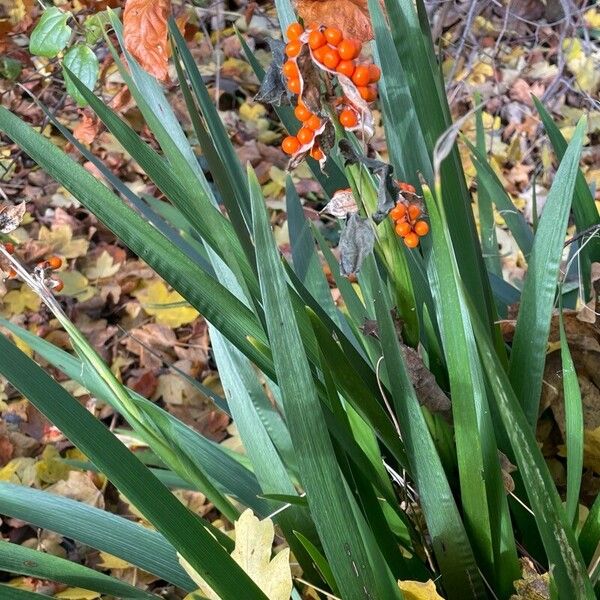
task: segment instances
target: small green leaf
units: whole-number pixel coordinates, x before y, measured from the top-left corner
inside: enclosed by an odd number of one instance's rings
[[[77,44],[68,50],[64,57],[63,64],[71,72],[84,84],[92,91],[97,81],[99,71],[99,65],[98,60],[95,54],[87,45]],[[88,103],[79,91],[66,71],[64,71],[64,76],[68,93],[76,102],[80,106],[86,106]]]
[[[83,23],[84,33],[86,43],[92,45],[98,42],[103,36],[105,26],[109,23],[110,19],[107,10],[88,16]]]
[[[69,12],[64,12],[56,7],[51,7],[46,9],[32,33],[30,39],[29,49],[32,54],[52,58],[65,48],[70,38],[72,31],[71,27],[67,25],[67,21],[72,14]]]
[[[4,56],[0,58],[0,78],[11,80],[16,80],[20,74],[22,70],[22,63],[18,60]]]

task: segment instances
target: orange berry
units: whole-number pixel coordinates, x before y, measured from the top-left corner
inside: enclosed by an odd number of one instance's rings
[[[62,262],[63,262],[61,258],[57,256],[51,256],[46,261],[49,267],[54,270],[58,269],[62,266]]]
[[[11,267],[8,274],[8,278],[10,278],[11,279],[16,277],[17,275],[17,274],[16,270],[12,267]]]
[[[349,60],[343,60],[338,63],[336,70],[340,73],[350,78],[351,78],[355,70],[355,66],[353,61]]]
[[[310,152],[310,156],[314,159],[318,161],[322,160],[324,157],[324,153],[318,146],[314,145]]]
[[[286,32],[286,36],[288,40],[296,40],[303,34],[304,30],[301,24],[296,22],[289,25]]]
[[[355,127],[358,122],[357,116],[353,110],[346,108],[340,113],[339,118],[340,123],[343,127],[348,128]]]
[[[323,59],[322,62],[327,68],[331,69],[335,69],[340,62],[340,58],[338,53],[335,49],[331,48],[327,48],[323,55]]]
[[[314,131],[320,129],[321,125],[321,121],[318,116],[314,115],[313,115],[306,121],[305,125]]]
[[[302,49],[302,43],[298,40],[293,40],[288,43],[285,48],[285,54],[289,57],[293,58],[298,56]]]
[[[421,214],[421,210],[416,204],[412,204],[408,206],[408,213],[411,220],[414,220],[418,218]]]
[[[284,152],[289,155],[295,154],[299,150],[301,146],[299,140],[294,136],[287,136],[283,141],[281,147]]]
[[[13,243],[9,242],[6,242],[3,244],[5,249],[9,254],[13,254],[15,250],[15,247]]]
[[[294,108],[294,113],[296,117],[299,121],[304,122],[308,120],[312,115],[311,111],[303,104],[299,104]]]
[[[324,64],[324,59],[327,52],[329,48],[325,45],[315,50],[313,50],[313,56],[319,63]]]
[[[365,87],[367,88],[367,92],[365,100],[368,102],[374,102],[377,98],[378,93],[377,92],[377,87],[373,84],[369,84],[369,85]]]
[[[318,30],[320,30],[321,25],[317,22],[315,21],[311,21],[306,28],[307,31]]]
[[[411,232],[406,235],[403,239],[406,246],[411,249],[416,248],[419,244],[419,239],[418,235],[413,232]]]
[[[327,41],[324,35],[318,30],[314,30],[309,34],[308,43],[311,49],[315,50],[325,45]]]
[[[342,60],[351,60],[357,57],[360,53],[360,44],[354,40],[350,39],[344,39],[339,43],[338,47],[338,51]]]
[[[310,143],[314,137],[314,131],[307,126],[303,126],[297,133],[297,139],[303,146]]]
[[[334,46],[336,46],[341,42],[343,38],[343,34],[338,28],[332,27],[327,27],[324,32],[324,35],[328,43]]]
[[[374,83],[378,82],[381,76],[381,71],[379,67],[378,66],[374,64],[370,64],[368,67],[369,73],[369,81],[370,83]]]
[[[61,292],[64,287],[64,282],[58,279],[53,279],[53,280],[55,283],[53,287],[52,286],[52,290],[56,293]]]
[[[287,86],[290,92],[294,94],[300,94],[301,90],[301,83],[299,78],[292,78],[287,81]]]
[[[352,80],[357,87],[367,86],[370,80],[369,69],[367,66],[361,65],[356,68],[352,77]]]
[[[421,237],[427,235],[429,231],[429,227],[428,222],[420,220],[422,221],[417,221],[414,226],[414,230],[417,235]]]
[[[283,65],[282,69],[283,73],[286,78],[295,78],[299,77],[299,70],[297,65],[294,60],[287,60]]]
[[[415,187],[410,184],[406,182],[398,181],[397,179],[396,183],[402,192],[404,192],[413,194],[417,193]]]
[[[358,86],[357,88],[360,95],[365,101],[367,101],[371,94],[367,86]]]
[[[395,230],[398,236],[404,237],[410,234],[412,230],[411,226],[408,222],[404,221],[403,221],[396,223]]]
[[[406,207],[405,205],[401,203],[397,203],[395,207],[389,213],[392,220],[397,221],[405,217],[406,213]]]

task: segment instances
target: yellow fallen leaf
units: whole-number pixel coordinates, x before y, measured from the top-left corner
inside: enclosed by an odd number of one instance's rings
[[[566,38],[563,42],[562,48],[565,54],[565,58],[568,69],[574,74],[578,86],[584,91],[591,94],[594,94],[600,84],[600,53],[592,51],[591,53],[586,53],[579,38]]]
[[[47,445],[35,467],[37,476],[41,483],[52,484],[67,478],[71,469],[68,464],[64,463],[61,458],[60,454],[56,448],[51,445]]]
[[[35,465],[35,459],[26,457],[19,457],[12,460],[3,467],[0,471],[0,481],[5,481],[30,486],[34,484],[36,480]]]
[[[152,316],[155,316],[156,322],[175,328],[193,322],[200,314],[193,308],[185,303],[184,299],[177,291],[169,291],[164,282],[156,280],[141,289],[134,292],[133,295],[138,299],[146,313]]]
[[[596,8],[592,8],[586,11],[584,15],[584,19],[586,23],[590,28],[595,29],[600,29],[600,10]]]
[[[405,581],[399,580],[398,585],[402,592],[405,600],[445,600],[437,592],[436,586],[432,580],[425,582],[406,580]]]
[[[129,563],[117,557],[105,552],[101,551],[99,555],[100,560],[97,564],[98,568],[105,570],[114,569],[126,569],[132,567]]]
[[[114,263],[113,257],[105,250],[100,255],[93,264],[85,268],[84,272],[87,278],[92,280],[106,278],[114,276],[118,272],[121,267],[122,263]]]
[[[251,122],[255,122],[266,114],[266,110],[264,106],[260,104],[251,104],[247,102],[243,102],[239,109],[239,115],[242,120]]]
[[[96,292],[96,288],[89,285],[88,279],[84,275],[77,271],[63,271],[59,273],[58,278],[63,282],[64,288],[57,294],[61,296],[73,297],[82,302],[86,301],[93,297]]]
[[[2,299],[3,306],[1,314],[5,317],[8,317],[21,314],[28,310],[36,312],[40,306],[41,300],[26,284],[22,284],[19,290],[12,290],[5,295]]]
[[[272,547],[274,536],[274,528],[272,520],[268,519],[260,520],[254,515],[251,509],[246,509],[235,523],[235,547],[231,555],[238,565],[244,570],[263,592],[269,600],[289,600],[292,589],[292,579],[289,561],[289,548],[283,549],[271,560]],[[179,561],[190,577],[199,587],[202,594],[209,600],[220,600],[220,598],[182,556],[178,554]]]
[[[56,593],[53,597],[58,599],[65,600],[94,600],[101,597],[100,593],[76,587],[71,587],[66,589],[61,592]]]
[[[74,238],[72,230],[67,224],[52,227],[52,229],[42,226],[39,232],[38,239],[51,245],[51,251],[65,258],[75,258],[83,256],[88,252],[89,241],[82,237]]]

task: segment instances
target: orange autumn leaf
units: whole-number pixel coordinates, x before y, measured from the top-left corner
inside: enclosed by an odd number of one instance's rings
[[[295,5],[298,13],[305,23],[315,22],[327,26],[339,28],[343,33],[345,38],[354,38],[363,42],[371,40],[374,36],[366,0],[295,0]]]
[[[87,113],[84,113],[79,123],[74,127],[73,132],[74,137],[81,143],[90,145],[92,143],[99,133],[101,125],[99,121],[93,116]]]
[[[167,76],[168,56],[167,29],[167,20],[170,9],[170,0],[127,0],[123,15],[125,47],[148,73],[160,80],[165,80]]]

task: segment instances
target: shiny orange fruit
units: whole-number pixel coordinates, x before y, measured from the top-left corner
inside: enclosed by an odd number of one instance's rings
[[[418,218],[421,214],[421,210],[417,205],[413,204],[410,204],[408,208],[408,213],[411,220],[414,220]]]
[[[62,266],[62,262],[63,262],[61,258],[57,256],[52,256],[47,259],[47,263],[50,268],[55,270],[60,268]]]
[[[373,84],[369,84],[366,88],[366,96],[364,99],[368,102],[374,102],[377,98],[378,94],[376,85]]]
[[[352,80],[357,87],[367,86],[370,80],[369,69],[366,65],[361,65],[355,68],[352,78]]]
[[[5,249],[9,254],[13,254],[15,250],[15,247],[13,243],[9,242],[4,242],[4,244],[3,244]]]
[[[339,116],[339,120],[341,125],[346,128],[350,128],[356,126],[358,122],[357,116],[353,110],[347,108],[342,110]]]
[[[412,249],[417,247],[419,244],[419,238],[417,234],[413,232],[410,232],[403,238],[404,242],[407,247]]]
[[[361,48],[360,43],[355,40],[351,39],[344,39],[339,43],[338,47],[338,51],[342,60],[351,60],[355,58],[360,54]]]
[[[306,122],[306,126],[315,131],[321,128],[321,121],[317,115],[312,115]]]
[[[333,48],[327,48],[324,54],[322,63],[328,68],[332,70],[336,68],[340,61],[339,53]]]
[[[370,83],[374,83],[378,82],[381,76],[381,71],[379,67],[378,66],[374,64],[370,64],[368,67],[369,73],[369,81]]]
[[[396,224],[395,229],[396,232],[398,236],[404,237],[411,233],[412,229],[410,224],[405,221],[401,221]]]
[[[402,192],[410,193],[412,194],[416,194],[416,190],[414,186],[406,182],[401,182],[403,181],[396,180],[395,182],[398,186]]]
[[[297,138],[301,145],[305,145],[310,143],[314,137],[314,131],[307,126],[303,126],[297,133]]]
[[[17,273],[15,269],[11,267],[10,269],[7,277],[10,279],[15,278],[17,275]]]
[[[353,61],[349,60],[341,60],[338,64],[336,70],[347,77],[351,78],[355,70],[355,65]]]
[[[427,222],[420,220],[422,221],[417,221],[414,226],[414,230],[417,235],[422,237],[423,236],[427,235],[429,231],[429,226]]]
[[[302,49],[302,43],[298,40],[292,40],[286,45],[285,50],[285,54],[289,57],[293,58],[298,56]]]
[[[296,153],[300,149],[301,145],[297,137],[293,136],[287,136],[283,141],[281,146],[283,151],[287,154],[291,155]]]
[[[301,83],[299,78],[295,77],[296,78],[289,79],[287,82],[287,86],[290,92],[294,94],[300,94],[301,90]]]
[[[369,90],[367,86],[357,86],[357,89],[361,97],[362,98],[366,101],[368,101],[368,99],[371,95]]]
[[[57,293],[61,291],[64,287],[64,284],[62,280],[57,279],[53,279],[53,280],[55,283],[53,287],[52,288],[53,291]]]
[[[343,38],[343,34],[338,28],[332,27],[327,27],[323,32],[327,42],[333,46],[337,46],[341,42]]]
[[[313,56],[319,63],[324,64],[324,59],[327,52],[329,48],[325,45],[315,50],[313,50]]]
[[[406,207],[403,203],[398,203],[389,213],[392,220],[397,221],[405,217],[407,210],[406,212]]]
[[[318,161],[322,160],[324,158],[324,154],[322,150],[317,146],[315,146],[311,149],[310,154],[310,156],[314,159]]]
[[[294,113],[296,117],[299,121],[304,122],[308,120],[312,115],[311,111],[303,104],[299,104],[294,108]]]
[[[303,34],[304,30],[301,24],[296,22],[289,25],[286,31],[286,36],[288,40],[296,40]]]
[[[294,78],[299,77],[299,70],[296,62],[292,60],[287,60],[283,65],[282,69],[283,73],[286,78]]]
[[[325,45],[327,41],[323,33],[318,30],[314,30],[309,34],[308,43],[311,49],[315,50]]]

